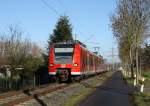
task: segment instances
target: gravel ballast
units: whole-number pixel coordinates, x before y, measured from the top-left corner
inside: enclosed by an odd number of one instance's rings
[[[99,86],[110,77],[113,73],[114,72],[106,72],[101,74],[100,74],[96,76],[89,78],[83,81],[70,84],[69,86],[63,89],[58,90],[54,92],[49,93],[42,96],[38,96],[38,94],[33,98],[35,99],[32,99],[23,103],[21,103],[15,106],[42,106],[40,105],[45,106],[72,106],[76,105],[81,101],[87,97],[89,95]]]

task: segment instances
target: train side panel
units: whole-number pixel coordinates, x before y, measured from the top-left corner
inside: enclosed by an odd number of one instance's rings
[[[83,70],[83,74],[85,75],[89,75],[97,73],[96,72],[96,66],[97,68],[96,64],[98,64],[94,61],[98,58],[92,54],[84,48],[81,47],[81,70]]]
[[[76,44],[74,48],[73,59],[73,66],[71,70],[71,75],[81,75],[82,73],[81,69],[80,66],[81,68],[81,64],[80,57],[81,59],[80,51],[81,53],[81,48],[79,44]]]
[[[48,65],[49,69],[49,74],[52,75],[56,75],[56,71],[54,63],[54,46],[52,46],[50,47],[49,60],[49,67]]]

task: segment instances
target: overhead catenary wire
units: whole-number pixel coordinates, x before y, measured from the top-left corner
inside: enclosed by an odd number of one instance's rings
[[[67,7],[63,4],[61,0],[56,0],[61,6],[65,11],[65,12],[69,12],[68,11]]]
[[[42,3],[48,8],[52,11],[57,15],[59,16],[59,14],[57,10],[50,5],[44,0],[41,0]]]
[[[96,36],[93,34],[91,35],[90,36],[90,37],[85,40],[85,43],[89,41],[93,36]],[[93,43],[93,42],[92,41],[92,43]]]
[[[42,3],[48,8],[52,11],[57,15],[60,16],[59,12],[45,1],[46,0],[41,0]],[[63,4],[61,0],[57,0],[58,3],[63,7],[66,12],[67,10],[67,9]],[[79,33],[81,34],[82,33],[78,28]]]
[[[59,12],[52,6],[48,3],[47,2],[46,0],[41,0],[42,3],[48,8],[52,11],[58,16],[60,16]],[[65,6],[61,0],[56,0],[62,7],[67,15],[68,13],[69,12],[67,7]],[[82,35],[84,35],[82,31],[80,30],[78,29],[80,28],[76,28],[76,29],[78,32],[79,33]],[[78,21],[76,17],[73,17],[76,22],[80,25],[81,25],[79,21]],[[75,35],[76,37],[77,39],[77,35]],[[91,37],[91,36],[90,35],[90,37]]]

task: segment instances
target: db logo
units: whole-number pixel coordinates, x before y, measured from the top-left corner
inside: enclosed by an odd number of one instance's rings
[[[61,68],[65,68],[66,66],[67,65],[63,64],[62,63]]]

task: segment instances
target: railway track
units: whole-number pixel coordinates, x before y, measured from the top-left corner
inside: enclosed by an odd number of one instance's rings
[[[5,94],[0,96],[0,106],[13,106],[23,102],[27,101],[31,99],[37,98],[39,96],[45,95],[45,94],[56,91],[56,90],[64,88],[68,86],[68,84],[50,84],[48,85],[40,86],[40,87],[33,89],[34,88],[23,90],[24,91],[20,91],[16,92],[18,91],[9,92]]]
[[[16,106],[21,103],[28,101],[32,99],[37,99],[39,97],[52,92],[65,88],[71,85],[77,83],[75,82],[74,82],[70,84],[64,83],[61,84],[55,83],[44,85],[39,86],[39,87],[27,89],[20,91],[16,91],[10,92],[0,95],[0,106],[12,106],[16,105]],[[92,77],[87,77],[87,78],[80,81],[80,84],[83,84],[81,83],[91,78],[94,78]],[[103,73],[100,74],[103,75]]]

